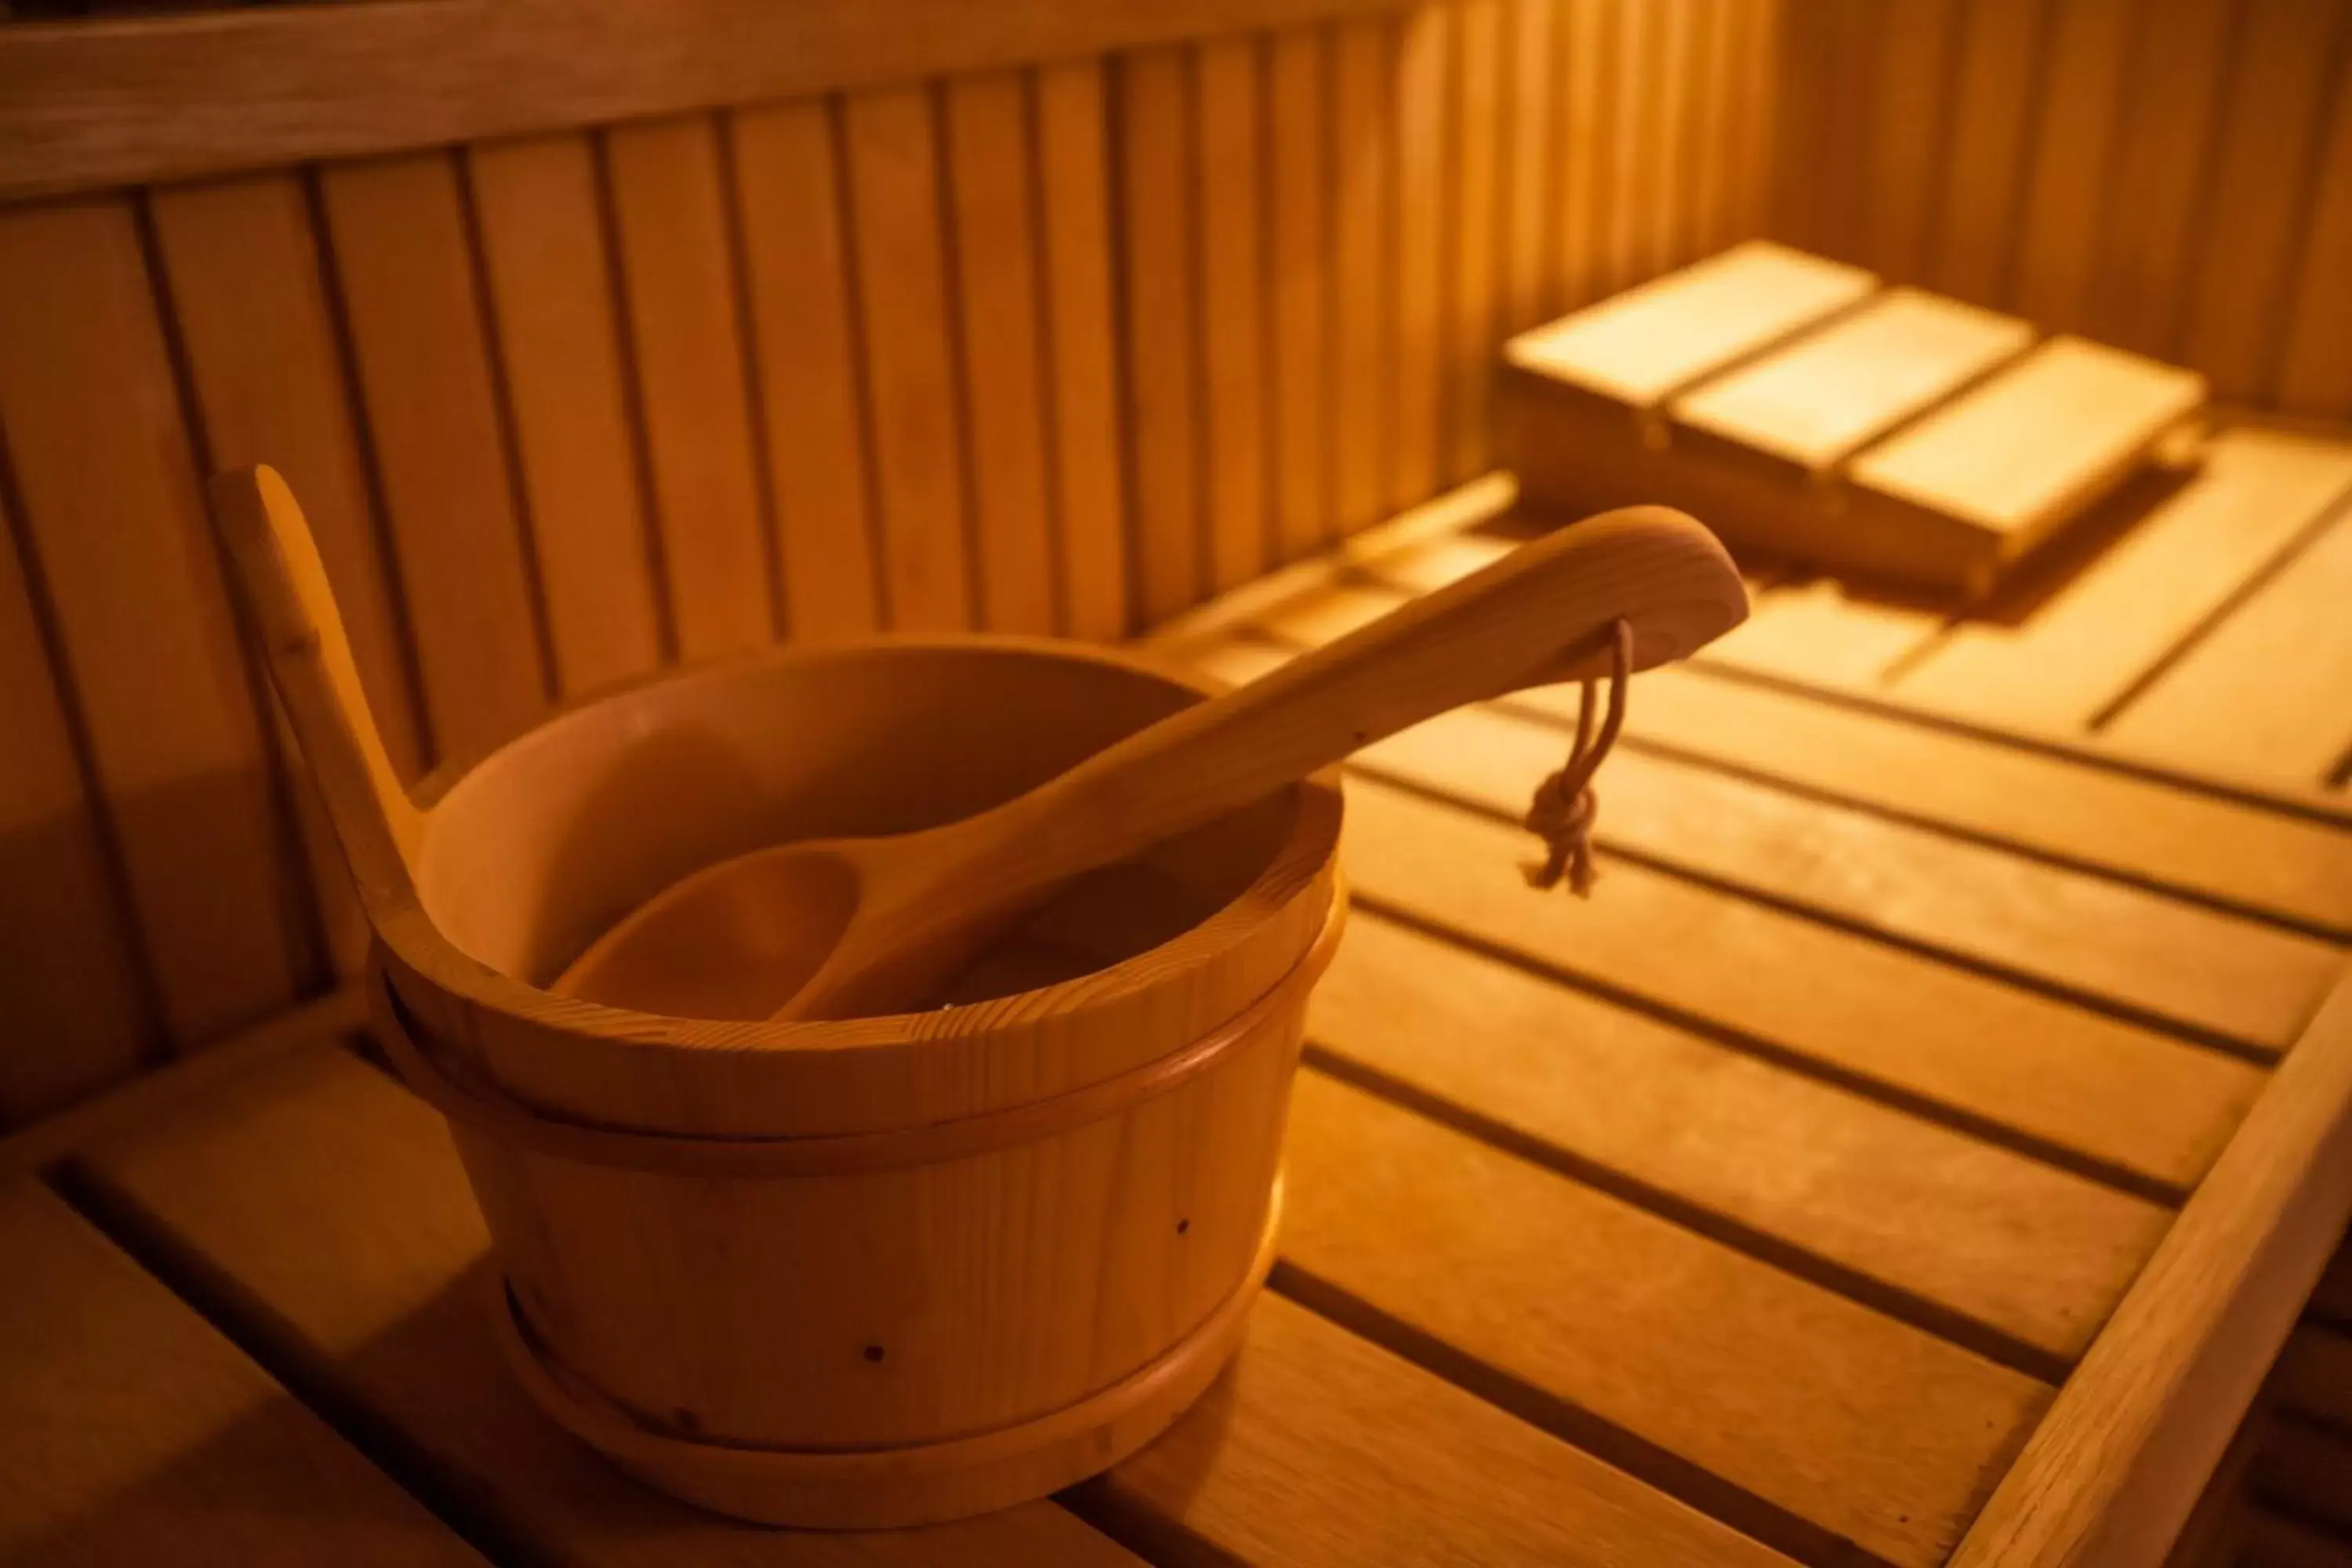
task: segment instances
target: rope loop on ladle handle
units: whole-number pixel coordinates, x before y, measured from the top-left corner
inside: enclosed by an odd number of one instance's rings
[[[1591,781],[1615,742],[1622,724],[1633,650],[1633,629],[1629,621],[1621,616],[1612,623],[1612,664],[1607,708],[1595,734],[1595,681],[1582,681],[1576,735],[1565,764],[1538,786],[1523,825],[1544,839],[1549,849],[1545,860],[1524,867],[1530,885],[1548,889],[1565,879],[1579,898],[1589,898],[1594,879],[1591,837],[1598,803]]]

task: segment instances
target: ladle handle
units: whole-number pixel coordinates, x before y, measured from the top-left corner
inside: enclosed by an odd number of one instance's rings
[[[1662,507],[1634,507],[1601,515],[1556,531],[1243,688],[1158,723],[987,816],[993,831],[971,859],[992,865],[1001,896],[1008,901],[1129,855],[1248,803],[1391,734],[1451,709],[1531,686],[1604,674],[1612,622],[1631,623],[1634,670],[1680,658],[1744,619],[1748,604],[1738,571],[1718,541],[1694,519]],[[942,866],[942,882],[968,887],[964,877]]]
[[[319,787],[349,864],[370,909],[383,907],[372,895],[401,896],[411,891],[425,819],[394,772],[370,708],[324,567],[307,521],[280,474],[258,465],[216,475],[208,488],[215,524],[227,548],[235,587],[259,642],[265,664]]]

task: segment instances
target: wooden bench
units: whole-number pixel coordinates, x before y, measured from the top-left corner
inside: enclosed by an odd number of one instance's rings
[[[1173,1561],[1983,1564],[2158,1562],[2231,1441],[2352,1207],[2352,993],[2340,988],[2352,927],[2352,823],[2288,800],[1748,673],[1727,662],[1643,678],[1602,790],[1603,880],[1592,903],[1532,893],[1515,870],[1532,845],[1512,818],[1573,727],[1572,695],[1554,689],[1438,721],[1366,752],[1352,773],[1348,857],[1359,915],[1316,1005],[1294,1109],[1284,1256],[1237,1366],[1162,1443],[1062,1499],[938,1530],[862,1540],[757,1531],[694,1514],[625,1483],[539,1418],[498,1370],[484,1316],[486,1237],[438,1119],[335,1039],[335,1014],[166,1107],[86,1123],[58,1171],[87,1251],[168,1307],[151,1272],[307,1404],[453,1534],[488,1555],[620,1563]],[[1244,679],[1490,555],[1508,485],[1493,484],[1171,629],[1162,650]],[[2306,1475],[2345,1415],[2334,1329],[2304,1328],[2267,1409],[2284,1476]],[[106,1410],[167,1468],[194,1440],[135,1388]],[[95,1524],[52,1518],[11,1490],[0,1518],[35,1542]],[[26,1388],[22,1345],[0,1347],[0,1388]],[[73,1495],[105,1515],[107,1474]],[[54,1422],[85,1394],[44,1392]],[[2312,1528],[2289,1504],[2272,1534]]]

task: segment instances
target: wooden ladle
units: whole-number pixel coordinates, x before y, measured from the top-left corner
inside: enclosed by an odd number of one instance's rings
[[[633,994],[676,994],[681,966],[709,983],[695,993],[709,1017],[839,1018],[919,1008],[986,946],[1070,880],[1253,802],[1374,742],[1454,707],[1534,686],[1608,672],[1614,622],[1630,624],[1632,670],[1681,658],[1745,618],[1746,595],[1734,565],[1713,534],[1683,513],[1642,506],[1600,515],[1523,546],[1482,571],[1408,605],[1254,683],[1172,714],[1008,802],[963,820],[907,834],[791,843],[740,856],[688,876],[648,900],[588,947],[555,983],[559,994],[626,1005]]]

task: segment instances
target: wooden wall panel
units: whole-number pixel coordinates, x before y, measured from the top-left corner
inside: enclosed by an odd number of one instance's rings
[[[1131,624],[1125,521],[1128,499],[1118,405],[1103,67],[1094,60],[1043,68],[1036,80],[1036,121],[1043,199],[1045,266],[1049,305],[1045,324],[1052,344],[1049,385],[1055,443],[1055,497],[1061,554],[1065,630],[1076,637],[1105,638],[1124,635]]]
[[[1777,9],[1780,109],[1769,234],[1882,272],[2204,370],[2224,400],[2337,418],[2351,416],[2352,314],[2340,281],[2352,259],[2352,8],[2340,0],[2187,0],[2139,6],[2124,0],[1824,0]]]
[[[1387,18],[1374,17],[1340,24],[1331,37],[1330,165],[1334,188],[1331,260],[1333,344],[1330,413],[1333,527],[1342,536],[1379,520],[1386,511],[1385,460],[1392,436],[1393,230],[1394,117],[1391,27]]]
[[[616,128],[605,137],[604,149],[631,349],[636,367],[651,490],[677,649],[688,660],[760,646],[773,636],[772,593],[740,312],[730,202],[717,124],[705,115]]]
[[[1171,616],[1202,598],[1206,582],[1200,494],[1200,358],[1193,266],[1197,240],[1191,59],[1184,49],[1169,48],[1131,55],[1119,62],[1118,136],[1128,364],[1126,408],[1137,489],[1131,522],[1140,611],[1148,622]]]
[[[9,764],[0,768],[0,947],[10,958],[0,969],[0,1001],[16,1023],[0,1048],[0,1120],[16,1121],[57,1107],[139,1068],[152,1035],[139,976],[123,931],[109,864],[84,775],[15,540],[0,526],[0,732],[9,736]]]
[[[755,356],[778,528],[785,628],[796,640],[828,641],[872,634],[883,626],[870,477],[838,143],[834,118],[822,101],[802,101],[739,112],[730,124]]]
[[[1329,103],[1326,51],[1319,33],[1301,31],[1278,36],[1271,43],[1268,61],[1271,298],[1272,331],[1268,385],[1273,410],[1275,540],[1277,564],[1307,554],[1329,539],[1332,503],[1328,483],[1329,363],[1333,283],[1329,260],[1330,190],[1327,179],[1325,121]]]
[[[1036,251],[1036,194],[1024,82],[1016,73],[994,73],[950,82],[945,92],[958,321],[961,328],[982,625],[989,630],[1048,635],[1056,626],[1046,482]]]
[[[1268,557],[1265,274],[1265,91],[1258,41],[1245,38],[1203,44],[1195,54],[1197,200],[1201,229],[1198,286],[1201,316],[1202,429],[1210,586],[1216,592],[1233,587],[1264,572]]]
[[[26,569],[52,609],[67,706],[79,715],[128,885],[144,955],[170,1039],[185,1046],[285,1005],[301,982],[290,948],[304,916],[291,900],[289,846],[265,734],[198,496],[196,465],[131,202],[104,197],[0,214],[0,435],[8,456],[11,511],[33,558]]]
[[[662,661],[665,639],[649,575],[642,477],[631,429],[617,335],[615,281],[604,243],[593,151],[586,136],[567,134],[472,149],[467,163],[497,344],[508,388],[522,492],[532,519],[558,690],[570,696],[642,674]]]
[[[938,129],[932,95],[920,87],[863,94],[847,103],[844,123],[857,289],[866,360],[871,440],[880,512],[886,583],[892,626],[912,631],[959,630],[975,624],[968,548],[966,447],[955,364],[961,347],[949,310]]]
[[[389,746],[404,774],[499,743],[564,698],[664,665],[795,640],[966,626],[1116,638],[1480,471],[1490,463],[1491,378],[1502,335],[1751,233],[1765,210],[1787,9],[1780,0],[1448,0],[1307,16],[1259,33],[1171,38],[1129,51],[772,101],[669,104],[666,115],[0,211],[0,504],[18,578],[0,569],[0,716],[29,756],[2,788],[0,929],[54,956],[6,999],[45,1043],[0,1058],[0,1121],[47,1108],[329,982],[322,932],[347,964],[347,900],[324,837],[306,885],[299,827],[316,826],[276,752],[274,708],[236,645],[195,486],[203,467],[266,459],[285,469],[316,525]]]
[[[421,154],[331,168],[320,177],[324,209],[361,394],[403,585],[430,730],[441,756],[472,753],[509,739],[541,713],[551,692],[530,562],[524,546],[457,169],[446,154]]]

